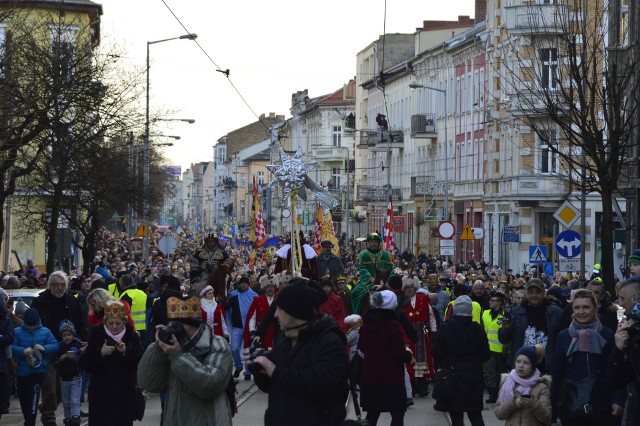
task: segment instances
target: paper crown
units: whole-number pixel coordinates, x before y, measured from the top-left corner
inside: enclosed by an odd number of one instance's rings
[[[104,311],[104,319],[115,318],[122,319],[126,319],[127,315],[125,306],[122,302],[115,300],[109,300],[105,305],[103,309]]]
[[[277,288],[279,284],[278,278],[276,276],[272,276],[270,277],[266,275],[265,275],[261,277],[259,282],[260,282],[261,289],[265,289],[267,286],[272,285],[276,287]]]
[[[202,317],[200,300],[195,295],[187,300],[183,301],[175,297],[170,297],[167,301],[167,319],[201,319]]]

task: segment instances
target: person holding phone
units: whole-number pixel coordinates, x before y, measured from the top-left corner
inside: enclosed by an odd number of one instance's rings
[[[539,345],[534,346],[524,346],[517,353],[515,359],[515,366],[510,373],[502,375],[500,392],[495,407],[495,415],[500,420],[505,420],[505,425],[549,425],[552,415],[550,384],[552,378],[547,375],[542,376],[537,366],[544,356],[544,349]]]

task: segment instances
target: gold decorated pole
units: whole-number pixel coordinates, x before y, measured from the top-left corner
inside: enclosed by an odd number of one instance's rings
[[[291,244],[291,257],[293,276],[301,276],[302,256],[302,247],[300,243],[299,232],[299,225],[297,219],[297,189],[292,189],[290,198],[292,215],[291,216],[292,221]]]

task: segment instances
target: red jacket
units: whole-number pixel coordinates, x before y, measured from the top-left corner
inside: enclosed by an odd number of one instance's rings
[[[326,314],[330,315],[343,333],[346,333],[346,326],[344,322],[346,315],[344,304],[342,300],[337,294],[331,293],[328,298],[323,304],[318,307],[318,312],[322,314]]]
[[[263,320],[270,306],[267,296],[263,294],[263,295],[255,297],[249,309],[245,320],[243,338],[244,336],[244,348],[249,348],[251,344],[251,332],[255,332],[259,322]],[[263,348],[271,348],[273,345],[273,341],[275,330],[275,324],[271,323],[268,327],[266,332],[261,341]],[[275,299],[275,295],[271,302],[272,304]]]

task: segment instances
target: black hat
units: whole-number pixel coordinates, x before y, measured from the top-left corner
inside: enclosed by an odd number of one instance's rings
[[[243,275],[239,278],[238,283],[238,285],[244,282],[245,283],[250,284],[250,281],[248,275]]]
[[[294,278],[289,285],[281,289],[276,299],[277,306],[293,317],[302,320],[309,320],[313,319],[315,315],[314,311],[318,300],[318,293],[307,285],[304,281],[299,282]]]
[[[40,318],[39,314],[36,308],[30,308],[25,311],[24,318],[24,323],[27,325],[36,325],[40,322]]]
[[[397,274],[392,276],[388,279],[387,284],[391,289],[396,290],[401,290],[402,288],[402,275]]]
[[[505,298],[505,294],[496,291],[492,291],[490,294],[490,298],[499,298],[503,300],[503,302]]]
[[[324,240],[321,242],[321,246],[324,247],[334,247],[334,244],[329,240]]]

